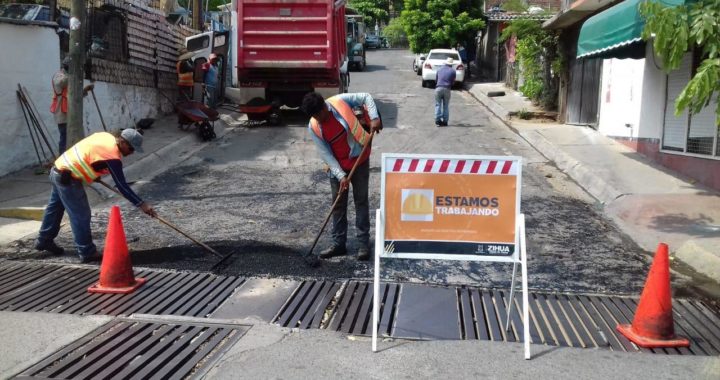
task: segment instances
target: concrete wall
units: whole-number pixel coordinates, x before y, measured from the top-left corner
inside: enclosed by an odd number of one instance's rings
[[[4,68],[0,73],[0,165],[0,176],[37,164],[37,158],[21,108],[15,92],[18,83],[22,84],[37,107],[39,116],[48,128],[51,140],[57,144],[58,132],[52,115],[49,111],[52,96],[51,83],[52,75],[59,69],[60,63],[59,39],[53,27],[0,22],[0,67]],[[124,128],[134,125],[135,121],[145,118],[172,112],[173,108],[169,101],[165,99],[152,87],[137,87],[101,82],[95,82],[95,93],[106,124],[108,128]],[[84,128],[86,134],[103,130],[92,96],[85,97],[83,108]]]
[[[58,141],[57,128],[49,109],[51,98],[51,77],[60,67],[60,57],[59,40],[54,28],[46,26],[28,25],[0,22],[0,65],[3,69],[0,73],[0,118],[2,122],[0,128],[0,176],[33,164],[37,164],[37,159],[16,93],[18,83],[26,87],[40,114],[39,116],[49,128],[54,140]]]
[[[602,66],[602,74],[598,131],[604,135],[616,137],[627,137],[634,138],[638,136],[641,106],[644,94],[643,89],[643,73],[646,59],[637,60],[629,59],[604,59]]]
[[[646,55],[643,75],[642,100],[640,112],[639,132],[637,137],[645,139],[655,139],[660,140],[662,136],[666,95],[666,86],[667,76],[660,67],[659,59],[653,58],[653,50],[651,44],[648,43],[646,47]]]

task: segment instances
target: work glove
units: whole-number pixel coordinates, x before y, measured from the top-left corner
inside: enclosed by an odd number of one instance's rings
[[[139,206],[144,213],[153,218],[157,216],[157,214],[151,205],[146,202],[142,202]]]
[[[94,87],[94,84],[91,83],[83,88],[83,96],[87,96],[87,95],[89,91],[93,91]]]
[[[348,190],[350,183],[347,178],[348,177],[343,177],[340,181],[339,190],[340,192],[344,192]]]
[[[382,124],[380,118],[371,120],[370,125],[370,129],[372,133],[378,133],[383,129]]]

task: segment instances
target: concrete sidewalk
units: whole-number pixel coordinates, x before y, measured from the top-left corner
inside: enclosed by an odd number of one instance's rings
[[[522,120],[514,118],[509,115],[522,110],[533,111],[537,108],[519,93],[498,83],[480,83],[468,85],[470,92],[496,115],[597,199],[607,214],[636,242],[645,250],[654,252],[659,242],[664,242],[669,245],[672,255],[698,272],[717,282],[720,277],[720,194],[713,190],[696,185],[692,181],[654,163],[644,156],[588,127],[563,125],[540,120]],[[489,97],[488,92],[504,91],[506,96]]]
[[[154,177],[188,158],[207,144],[198,137],[195,127],[185,130],[177,127],[177,116],[173,114],[156,120],[152,127],[145,131],[143,142],[144,154],[135,153],[123,159],[124,171],[127,181],[132,184],[135,190]],[[0,241],[0,245],[6,245],[38,232],[44,208],[49,198],[51,187],[47,172],[36,175],[35,168],[29,168],[0,178]],[[215,122],[215,131],[219,139],[230,129],[241,124],[240,113],[223,113],[221,119]],[[87,194],[91,207],[116,195],[100,185],[92,184]],[[106,179],[106,183],[113,184],[111,179]]]

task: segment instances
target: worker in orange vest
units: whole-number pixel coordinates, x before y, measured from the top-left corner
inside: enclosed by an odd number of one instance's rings
[[[178,77],[178,85],[179,97],[181,101],[191,100],[193,97],[194,73],[194,65],[192,59],[194,53],[189,51],[185,48],[181,48],[179,52],[180,54],[176,66],[176,70]]]
[[[53,96],[50,108],[50,112],[54,114],[55,121],[58,126],[59,136],[59,154],[61,154],[65,151],[67,138],[67,123],[68,101],[67,95],[68,87],[68,74],[67,74],[71,58],[67,57],[61,62],[61,69],[54,74],[52,78],[52,84]]]
[[[136,152],[142,152],[143,137],[136,129],[125,129],[117,136],[107,132],[95,133],[85,138],[70,148],[55,161],[49,177],[52,185],[52,190],[35,246],[37,250],[50,252],[56,255],[64,254],[64,249],[55,244],[54,239],[58,235],[63,214],[67,210],[78,254],[82,263],[101,260],[101,256],[92,240],[91,229],[91,211],[83,185],[91,183],[107,173],[112,176],[118,190],[125,198],[151,217],[155,217],[156,213],[151,205],[143,200],[130,188],[125,179],[121,158]]]
[[[320,94],[313,92],[304,96],[300,109],[311,118],[309,124],[310,134],[323,161],[328,165],[333,201],[337,198],[338,192],[342,193],[339,203],[332,212],[332,233],[333,245],[321,252],[319,256],[324,259],[346,254],[347,226],[347,191],[352,183],[356,217],[356,235],[360,243],[357,256],[357,260],[366,260],[370,258],[369,235],[370,227],[368,193],[370,146],[360,156],[364,146],[369,143],[371,134],[382,130],[382,124],[376,105],[371,95],[366,93],[340,94],[325,100]],[[368,131],[364,129],[354,112],[353,108],[362,108],[369,121]],[[347,175],[358,160],[358,165],[351,179],[348,181]]]

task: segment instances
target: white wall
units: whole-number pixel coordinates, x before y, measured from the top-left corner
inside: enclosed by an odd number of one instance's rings
[[[644,94],[643,90],[645,63],[645,59],[636,60],[630,59],[605,59],[603,63],[600,99],[600,110],[598,128],[599,132],[605,135],[615,137],[638,137],[641,117],[641,108]]]
[[[150,87],[136,87],[104,82],[95,82],[94,91],[104,120],[108,130],[132,127],[138,120],[149,117],[156,118],[161,115],[173,112],[173,105],[159,93],[157,89]],[[86,135],[92,132],[102,131],[102,125],[91,94],[84,98],[83,111],[84,128]],[[176,95],[168,95],[172,98]],[[91,83],[86,80],[86,84]]]
[[[661,68],[661,63],[659,58],[653,58],[653,47],[648,42],[647,47],[644,71],[643,90],[643,98],[640,115],[639,138],[645,138],[660,139],[662,135],[664,120],[664,114],[666,95],[666,85],[667,77]]]
[[[0,175],[15,171],[32,164],[37,164],[37,159],[16,93],[18,82],[28,89],[29,94],[41,114],[37,116],[42,119],[49,128],[54,140],[58,141],[57,128],[49,109],[51,98],[51,78],[60,66],[59,40],[54,28],[36,25],[20,25],[0,22],[0,68],[0,125]]]
[[[58,140],[57,128],[49,109],[52,97],[51,82],[53,74],[60,68],[60,56],[58,36],[53,28],[35,25],[20,25],[0,22],[0,65],[3,69],[0,74],[0,176],[37,164],[37,158],[20,105],[15,92],[19,83],[26,87],[29,95],[37,107],[39,116],[48,128],[52,140],[56,144]],[[103,82],[95,82],[95,94],[108,129],[129,127],[142,118],[151,117],[155,118],[173,111],[173,106],[153,87],[135,87]],[[84,100],[83,110],[84,128],[86,134],[103,130],[92,96],[88,95]]]

